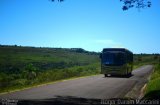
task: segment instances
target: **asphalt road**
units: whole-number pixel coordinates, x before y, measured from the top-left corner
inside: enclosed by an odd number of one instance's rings
[[[89,77],[81,78],[59,82],[52,84],[47,85],[24,90],[16,92],[6,94],[2,94],[0,95],[0,99],[15,99],[19,100],[23,99],[27,100],[40,99],[49,99],[59,97],[77,97],[93,99],[103,99],[118,98],[122,98],[138,84],[139,88],[140,88],[146,83],[151,72],[152,72],[153,66],[149,65],[145,65],[147,66],[143,66],[137,69],[132,72],[133,75],[132,76],[127,78],[117,77],[104,77],[104,75],[91,76]]]

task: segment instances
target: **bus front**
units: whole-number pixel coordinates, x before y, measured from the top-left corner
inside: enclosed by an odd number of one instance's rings
[[[126,61],[125,52],[121,51],[104,51],[106,52],[102,52],[101,57],[101,73],[105,75],[105,77],[111,75],[126,75],[126,67],[125,69],[126,65]]]

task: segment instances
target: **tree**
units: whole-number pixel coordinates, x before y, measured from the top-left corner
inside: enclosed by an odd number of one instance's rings
[[[133,7],[139,8],[138,9],[147,7],[151,7],[151,1],[149,0],[121,0],[119,1],[124,3],[122,4],[124,4],[122,8],[124,11],[129,9]]]
[[[62,2],[65,0],[51,0],[53,2],[55,1]]]
[[[122,6],[122,10],[124,10],[124,11],[129,9],[133,7],[140,9],[140,8],[151,7],[151,1],[149,0],[120,0],[121,3],[122,1],[124,5]],[[62,2],[65,0],[51,0],[53,2],[55,1]]]

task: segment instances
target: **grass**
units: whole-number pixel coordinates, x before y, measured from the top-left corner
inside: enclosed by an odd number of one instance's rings
[[[18,89],[22,89],[26,87],[30,87],[42,84],[47,84],[45,83],[51,82],[67,79],[81,77],[86,76],[99,74],[100,72],[100,68],[98,67],[100,67],[98,63],[93,63],[95,64],[92,64],[84,66],[80,66],[72,67],[65,69],[49,70],[48,70],[44,72],[39,73],[39,75],[38,76],[34,78],[29,80],[26,78],[21,78],[15,79],[11,81],[6,85],[4,83],[3,87],[0,88],[0,92],[6,92]],[[2,81],[1,83],[5,80],[0,80]],[[5,77],[7,76],[5,75],[4,75]]]
[[[11,87],[7,88],[4,90],[0,92],[0,94],[6,94],[7,93],[19,91],[32,88],[34,87],[38,87],[47,85],[52,84],[59,82],[64,82],[65,81],[77,79],[81,78],[85,78],[90,76],[94,76],[98,74],[90,74],[88,75],[76,77],[72,77],[58,80],[56,80],[48,82],[39,83],[31,84],[27,86],[22,86],[16,87],[18,86],[14,87]]]
[[[144,98],[147,99],[159,99],[160,97],[160,64],[156,64],[155,67],[154,71],[151,76],[151,78],[148,84],[147,83],[146,92]]]
[[[86,51],[80,48],[69,49],[63,48],[42,48],[28,47],[8,46],[0,46],[0,92],[6,92],[18,89],[26,88],[27,87],[34,86],[60,80],[79,77],[84,76],[99,74],[100,72],[100,65],[98,53]]]
[[[9,46],[4,46],[0,45],[0,93],[2,92],[6,92],[32,87],[38,86],[44,84],[52,83],[56,81],[60,81],[68,79],[86,76],[100,74],[100,64],[99,53],[86,51],[80,48],[69,49],[63,48],[43,48],[37,47],[39,48],[31,47]],[[150,64],[155,65],[155,69],[147,86],[145,98],[158,97],[160,97],[160,66],[158,65],[159,59],[158,59],[156,54],[134,54],[134,66],[133,68],[135,69],[143,65]]]

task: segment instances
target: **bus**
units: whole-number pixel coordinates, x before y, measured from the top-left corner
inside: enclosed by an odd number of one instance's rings
[[[101,55],[100,53],[101,63],[101,73],[104,74],[105,77],[113,75],[122,75],[127,76],[131,75],[133,68],[133,53],[130,51],[124,48],[104,48],[102,51]]]

